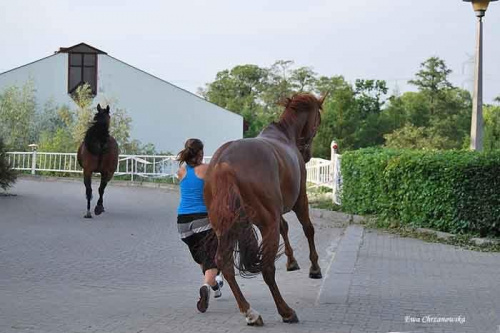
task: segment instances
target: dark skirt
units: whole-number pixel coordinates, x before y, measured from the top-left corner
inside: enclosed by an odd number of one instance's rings
[[[183,242],[187,245],[194,260],[196,262],[201,265],[203,273],[209,269],[217,268],[215,261],[215,257],[217,249],[217,239],[210,225],[208,218],[208,214],[204,213],[198,213],[196,214],[179,214],[177,218],[177,224],[179,233]]]

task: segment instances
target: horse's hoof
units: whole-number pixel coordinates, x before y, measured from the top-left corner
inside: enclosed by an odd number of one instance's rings
[[[92,216],[90,212],[86,212],[88,213],[85,215],[84,214],[84,218],[92,218]]]
[[[103,206],[101,206],[97,205],[95,208],[94,213],[95,211],[95,215],[99,215],[105,211]]]
[[[309,274],[309,277],[312,279],[320,279],[322,278],[322,274],[320,269],[316,270],[318,271],[313,271],[311,270]]]
[[[288,264],[287,265],[287,271],[293,271],[300,270],[300,268],[296,260],[294,260],[294,261]]]
[[[294,312],[292,316],[288,318],[283,318],[283,322],[286,323],[298,323],[299,321],[299,320],[295,312]]]
[[[253,322],[247,322],[247,325],[250,326],[263,326],[264,324],[264,323],[261,316],[259,314],[259,317]]]

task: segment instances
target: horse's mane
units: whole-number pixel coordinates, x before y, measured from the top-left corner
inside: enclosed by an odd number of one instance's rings
[[[284,106],[285,108],[280,117],[279,121],[274,121],[267,127],[270,128],[275,127],[281,131],[285,132],[291,124],[295,122],[297,118],[297,113],[302,112],[308,112],[312,104],[318,104],[317,98],[310,94],[306,93],[298,93],[289,98],[287,98],[279,102],[279,105]]]
[[[86,132],[84,140],[85,145],[91,154],[96,155],[102,154],[105,151],[110,134],[109,133],[109,125],[106,119],[106,115],[103,113],[97,113],[94,117],[93,121],[90,126]]]

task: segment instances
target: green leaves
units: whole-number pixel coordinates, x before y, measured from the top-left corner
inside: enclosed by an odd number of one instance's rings
[[[21,87],[9,87],[0,93],[0,137],[4,138],[6,146],[8,150],[18,150],[23,151],[28,148],[34,138],[34,125],[33,121],[35,116],[35,109],[34,86],[33,81],[29,81]]]
[[[404,224],[420,227],[427,227],[449,232],[458,233],[469,232],[483,236],[488,235],[500,235],[500,156],[500,152],[490,153],[481,153],[465,151],[430,151],[375,149],[371,148],[344,153],[342,157],[343,190],[342,197],[343,209],[351,213],[366,214],[376,214],[389,221],[397,220]]]
[[[7,160],[7,156],[5,147],[2,139],[0,136],[0,186],[3,190],[7,190],[13,183],[15,183],[17,177],[15,171],[11,167]]]

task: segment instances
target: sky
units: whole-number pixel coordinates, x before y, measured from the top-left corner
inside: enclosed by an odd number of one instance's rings
[[[391,92],[403,92],[416,89],[406,83],[419,69],[420,64],[432,55],[442,58],[453,71],[450,79],[456,86],[471,90],[473,82],[473,65],[475,50],[475,17],[471,4],[458,0],[255,0],[251,1],[221,0],[150,0],[136,1],[120,0],[83,1],[55,0],[0,0],[0,73],[50,55],[62,47],[67,47],[83,42],[102,50],[112,56],[192,92],[214,80],[218,71],[244,64],[254,64],[267,68],[277,60],[293,60],[296,66],[310,66],[317,74],[327,76],[342,75],[350,82],[360,79],[385,79]],[[500,2],[492,2],[485,18],[484,29],[484,103],[491,103],[496,96],[500,96]]]

